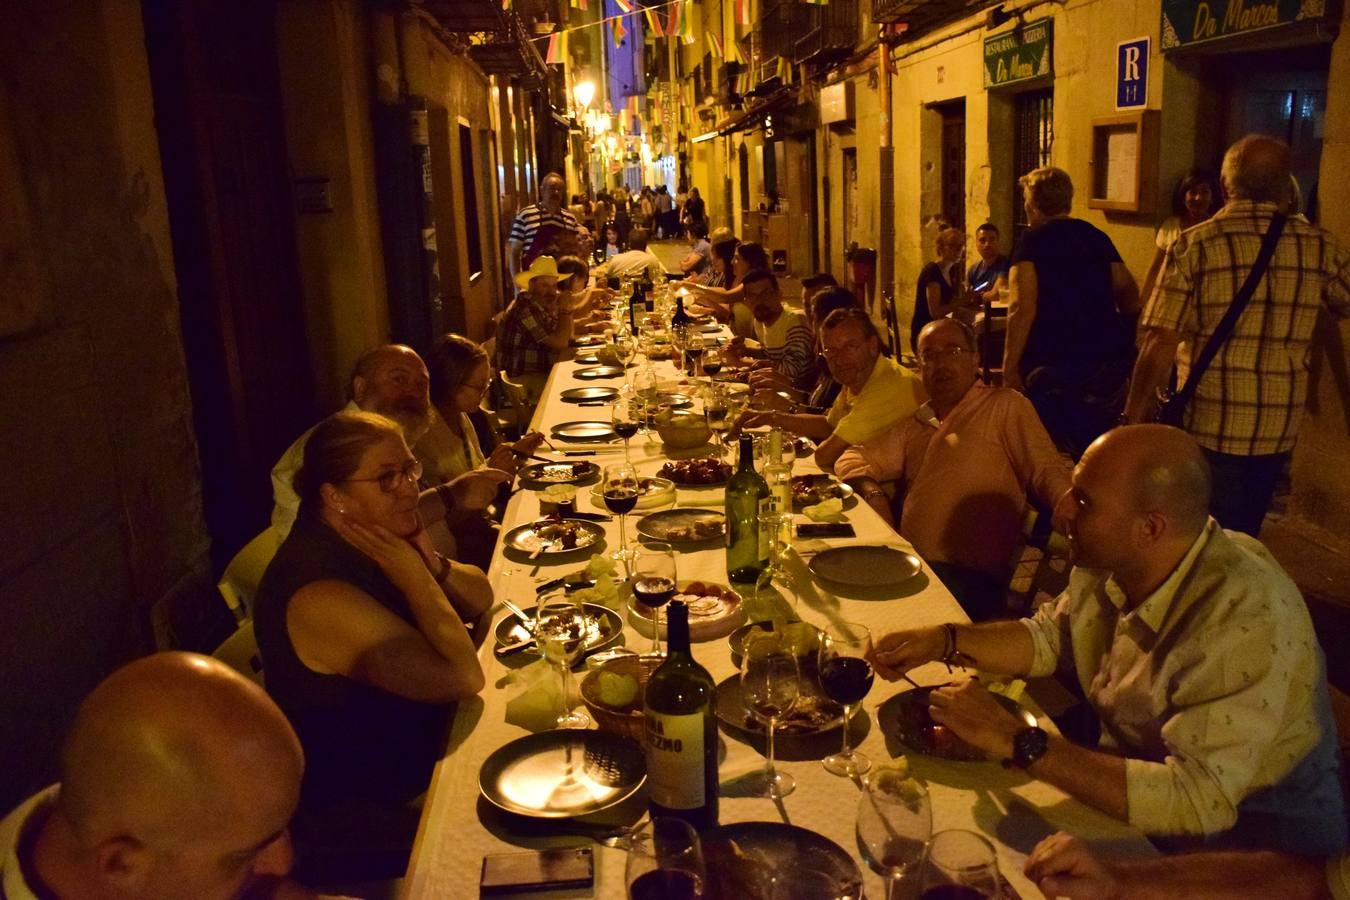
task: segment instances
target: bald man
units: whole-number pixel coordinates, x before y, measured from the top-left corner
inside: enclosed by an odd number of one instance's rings
[[[1029,619],[978,625],[952,625],[889,634],[877,642],[872,662],[888,681],[923,663],[943,659],[995,674],[1029,677],[1070,671],[1101,722],[1101,740],[1093,749],[1025,725],[1001,707],[977,680],[932,692],[932,718],[978,748],[1177,848],[1200,842],[1314,854],[1341,853],[1347,837],[1322,658],[1302,596],[1262,545],[1244,534],[1225,532],[1207,515],[1211,478],[1201,450],[1186,433],[1163,425],[1116,428],[1089,445],[1055,511],[1066,530],[1075,565],[1066,592]]]
[[[1285,221],[1268,269],[1230,335],[1199,380],[1181,421],[1202,447],[1221,490],[1213,493],[1211,511],[1223,527],[1258,535],[1280,475],[1289,460],[1305,410],[1311,338],[1322,308],[1342,318],[1350,314],[1350,254],[1324,230],[1293,217]],[[1229,201],[1214,217],[1182,233],[1167,251],[1156,286],[1140,317],[1141,347],[1134,367],[1125,414],[1126,421],[1143,421],[1153,412],[1157,390],[1165,384],[1175,362],[1182,385],[1254,265],[1263,237],[1290,200],[1290,148],[1280,140],[1262,135],[1247,135],[1226,152],[1220,176]]]
[[[0,896],[7,898],[191,898],[195,900],[256,896],[311,897],[311,893],[283,880],[294,860],[287,828],[298,802],[304,761],[299,742],[281,711],[258,686],[211,658],[176,651],[142,658],[113,673],[82,702],[62,753],[62,781],[29,799],[0,824]]]

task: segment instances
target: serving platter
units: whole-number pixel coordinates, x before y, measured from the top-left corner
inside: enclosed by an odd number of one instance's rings
[[[691,508],[676,508],[651,513],[641,518],[637,524],[638,534],[653,540],[684,545],[696,544],[711,540],[724,538],[725,532],[725,514],[714,510]]]

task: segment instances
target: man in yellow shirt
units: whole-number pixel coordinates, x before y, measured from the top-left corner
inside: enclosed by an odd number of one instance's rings
[[[881,342],[875,326],[865,311],[857,307],[832,311],[820,325],[819,341],[830,372],[843,387],[829,410],[824,415],[791,411],[752,413],[742,423],[747,427],[768,424],[810,437],[818,442],[815,459],[822,470],[831,471],[836,460],[850,447],[881,435],[901,420],[913,414],[927,398],[920,379],[881,353]]]

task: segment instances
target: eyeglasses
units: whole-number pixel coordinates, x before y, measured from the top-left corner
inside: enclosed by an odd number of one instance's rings
[[[842,354],[851,355],[859,351],[866,345],[866,341],[854,340],[835,347],[826,347],[822,346],[820,353],[827,357],[836,357]]]
[[[392,493],[396,491],[403,481],[414,484],[418,482],[423,473],[423,463],[414,457],[405,462],[401,468],[387,471],[377,476],[365,478],[346,478],[343,482],[376,482],[384,493]]]
[[[964,354],[971,352],[968,348],[961,346],[954,346],[945,349],[929,351],[920,353],[918,358],[921,365],[932,366],[944,361],[959,361]]]

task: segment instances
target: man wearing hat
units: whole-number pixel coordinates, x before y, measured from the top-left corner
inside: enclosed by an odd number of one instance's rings
[[[557,285],[559,274],[554,257],[542,256],[535,259],[528,268],[514,277],[519,293],[504,313],[498,325],[498,365],[514,378],[519,378],[536,397],[559,354],[566,350],[572,337],[573,313],[559,302]]]

